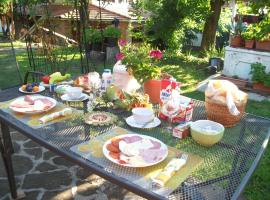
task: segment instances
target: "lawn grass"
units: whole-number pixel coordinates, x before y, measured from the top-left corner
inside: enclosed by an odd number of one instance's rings
[[[183,94],[192,98],[204,101],[204,93],[195,91],[196,85],[207,77],[207,74],[203,68],[209,64],[207,58],[199,58],[191,55],[177,54],[179,55],[169,54],[164,55],[163,70],[171,74],[184,85],[181,89]],[[270,200],[270,148],[269,144],[259,166],[256,170],[244,192],[245,197],[250,200]],[[15,62],[10,53],[0,54],[0,71],[1,69],[0,78],[0,88],[5,88],[13,85],[17,83],[14,75],[16,74]],[[270,101],[257,102],[253,101],[248,101],[246,111],[259,116],[270,118]],[[20,71],[22,75],[29,69],[29,65],[26,51],[20,50],[23,44],[16,41],[14,44],[17,50],[16,54],[18,62],[20,66]],[[70,65],[69,72],[74,75],[80,73],[80,61],[77,54],[75,58]],[[97,71],[102,72],[103,68],[100,63],[95,65]],[[0,43],[0,48],[5,47],[9,47],[9,43]],[[111,68],[112,65],[105,66]],[[15,68],[11,68],[12,65]]]
[[[269,200],[270,198],[270,144],[267,145],[266,151],[259,165],[248,184],[244,191],[244,196],[249,200]],[[270,101],[266,101],[258,102],[249,100],[246,108],[246,112],[260,116],[268,118],[270,118]],[[188,96],[192,98],[204,101],[204,93],[196,91],[192,92],[186,92],[184,95]]]

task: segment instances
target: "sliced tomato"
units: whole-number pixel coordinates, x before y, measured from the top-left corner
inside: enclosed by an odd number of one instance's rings
[[[112,139],[111,144],[115,146],[115,147],[119,149],[119,142],[124,139],[120,138],[116,138],[118,139]]]
[[[109,155],[114,159],[115,159],[119,160],[120,158],[120,153],[109,152]]]
[[[123,160],[119,160],[119,164],[126,164],[128,163]]]
[[[120,153],[120,152],[119,148],[115,146],[111,143],[109,144],[107,144],[106,147],[108,151],[115,153]]]

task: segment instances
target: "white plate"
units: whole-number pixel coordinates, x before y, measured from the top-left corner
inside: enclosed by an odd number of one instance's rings
[[[43,98],[48,100],[52,102],[52,105],[48,108],[44,110],[33,110],[27,111],[23,108],[18,108],[11,106],[14,104],[19,102],[24,101],[25,96],[20,96],[22,97],[17,98],[13,101],[10,103],[9,108],[14,111],[19,113],[28,114],[36,114],[46,112],[50,110],[56,106],[57,102],[56,100],[49,97],[47,97],[39,95],[30,95],[31,99],[35,100],[35,99],[39,98]]]
[[[26,94],[36,94],[41,92],[45,90],[45,87],[41,85],[39,87],[39,91],[35,92],[31,91],[33,92],[30,92],[22,90],[22,87],[19,88],[19,91]]]
[[[156,116],[153,121],[148,123],[148,124],[145,125],[141,124],[137,124],[135,121],[133,116],[129,116],[131,117],[126,118],[126,123],[132,127],[139,128],[144,128],[148,129],[149,128],[153,128],[159,126],[161,122]]]
[[[62,95],[61,98],[63,101],[75,102],[79,102],[87,100],[89,97],[87,94],[83,93],[82,93],[81,97],[76,99],[71,98],[66,94]]]
[[[168,155],[168,149],[167,147],[164,143],[157,139],[149,136],[137,134],[127,134],[123,135],[117,136],[113,138],[112,138],[105,142],[105,143],[103,146],[103,153],[105,157],[114,163],[122,166],[129,167],[137,168],[138,167],[146,167],[155,165],[163,161]],[[137,165],[135,166],[128,163],[122,163],[120,164],[118,159],[116,159],[112,158],[109,154],[111,152],[107,150],[106,146],[111,143],[111,141],[115,139],[119,139],[125,137],[130,137],[133,136],[137,136],[141,137],[145,139],[149,139],[156,142],[160,143],[160,145],[161,145],[159,149],[165,151],[164,155],[157,161],[156,162],[148,163],[146,162],[140,165]]]

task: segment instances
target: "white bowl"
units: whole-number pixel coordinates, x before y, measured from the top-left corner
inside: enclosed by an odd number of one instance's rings
[[[81,97],[82,95],[82,91],[84,90],[80,87],[68,87],[67,89],[66,87],[66,92],[69,98],[73,99],[77,99]]]
[[[142,125],[147,123],[153,120],[154,119],[154,115],[153,111],[147,108],[134,108],[133,110],[132,108],[133,117],[136,123]]]

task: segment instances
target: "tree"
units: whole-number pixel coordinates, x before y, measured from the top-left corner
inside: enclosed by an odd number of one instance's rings
[[[215,45],[216,37],[216,33],[221,12],[221,9],[224,2],[223,0],[210,0],[210,12],[207,18],[204,26],[203,35],[201,45],[201,49],[204,50],[208,50],[213,46]]]
[[[183,43],[185,36],[185,32],[194,28],[199,27],[203,20],[204,20],[208,10],[208,0],[149,0],[140,0],[138,4],[137,11],[146,11],[147,14],[146,27],[145,33],[147,36],[148,41],[162,49],[167,48],[175,49],[179,49]]]
[[[11,0],[0,0],[0,18],[3,34],[5,36],[7,36],[9,31],[9,27],[11,20],[10,21],[11,17]]]

